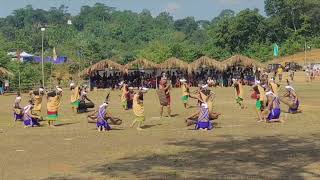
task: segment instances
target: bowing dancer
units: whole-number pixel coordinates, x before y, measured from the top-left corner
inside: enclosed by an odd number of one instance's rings
[[[142,128],[142,124],[145,120],[144,107],[143,100],[144,100],[143,96],[145,92],[146,94],[148,90],[147,88],[140,88],[138,92],[134,95],[133,100],[133,112],[135,116],[135,118],[133,122],[130,127],[133,128],[137,123],[137,130],[143,130]]]
[[[203,85],[198,92],[198,95],[193,98],[196,98],[199,102],[199,110],[195,113],[190,116],[186,119],[187,126],[196,125],[195,127],[196,129],[200,129],[209,130],[213,128],[213,124],[212,121],[216,119],[218,119],[221,114],[213,111],[214,106],[213,105],[214,93],[213,93],[208,89],[208,85]]]
[[[72,108],[72,112],[78,112],[78,110],[80,103],[80,90],[79,86],[78,86],[73,82],[71,82],[70,85],[71,94],[71,98],[70,99]]]
[[[56,89],[56,91],[51,92],[47,94],[47,119],[49,127],[53,127],[55,126],[54,123],[55,122],[58,120],[58,112],[61,104],[62,92],[63,92],[61,88],[57,86]]]
[[[289,97],[290,105],[288,111],[288,113],[294,114],[303,112],[299,109],[300,103],[298,96],[295,90],[291,85],[287,85],[286,87],[285,85],[285,90],[286,88],[287,92],[285,96]]]
[[[33,101],[31,100],[29,100],[29,104],[25,107],[24,107],[23,111],[23,115],[22,117],[24,124],[26,128],[29,127],[39,127],[40,125],[38,121],[39,117],[39,116],[34,115],[32,112],[32,111],[34,107]]]
[[[18,91],[17,96],[15,99],[13,107],[14,115],[14,120],[17,121],[21,121],[23,116],[23,109],[20,105],[22,98],[20,94],[20,91],[19,93]]]
[[[113,117],[109,111],[107,109],[109,106],[109,98],[110,94],[108,94],[103,104],[98,107],[100,108],[90,115],[88,115],[88,122],[91,123],[96,123],[96,124],[98,131],[108,131],[112,129],[110,126],[111,125],[120,125],[122,124],[122,120],[118,118]]]
[[[267,105],[267,106],[264,110],[262,114],[263,114],[263,121],[266,122],[270,123],[275,122],[283,122],[280,118],[281,112],[280,105],[280,101],[278,97],[273,93],[271,89],[266,93]]]

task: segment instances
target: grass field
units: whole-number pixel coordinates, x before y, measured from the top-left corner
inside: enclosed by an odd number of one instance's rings
[[[178,115],[173,118],[159,118],[159,105],[155,91],[150,91],[145,97],[145,109],[146,115],[145,130],[140,132],[128,127],[133,120],[132,111],[124,111],[120,108],[119,91],[111,92],[110,112],[114,115],[123,119],[124,123],[113,131],[107,132],[97,132],[94,124],[87,124],[86,115],[75,115],[71,113],[68,90],[64,91],[60,125],[54,129],[45,126],[38,128],[24,128],[20,122],[14,123],[12,119],[11,108],[15,96],[0,96],[0,179],[31,179],[57,180],[64,179],[223,179],[320,179],[320,173],[320,82],[315,82],[311,85],[302,81],[293,84],[301,98],[303,113],[294,115],[282,115],[286,122],[282,124],[273,124],[257,123],[253,100],[249,99],[249,88],[245,100],[248,107],[247,111],[240,111],[234,103],[233,88],[219,88],[213,89],[217,95],[215,106],[217,111],[223,114],[218,121],[215,129],[207,132],[191,130],[191,126],[186,128],[183,119],[197,109],[184,110],[180,99],[181,89],[172,90],[173,104],[173,114]],[[107,93],[106,89],[89,93],[89,95],[97,105],[101,103]],[[191,104],[195,105],[196,101],[191,100]],[[24,95],[23,105],[27,99]]]

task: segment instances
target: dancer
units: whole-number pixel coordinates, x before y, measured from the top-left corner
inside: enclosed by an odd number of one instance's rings
[[[256,85],[253,88],[253,92],[251,96],[252,98],[256,100],[256,110],[259,120],[259,121],[263,121],[262,114],[263,108],[264,110],[265,93],[264,88],[260,85],[260,81],[256,81]]]
[[[143,103],[144,97],[143,99],[143,94],[147,92],[149,90],[146,88],[140,88],[138,92],[134,95],[133,100],[133,111],[135,116],[136,116],[133,122],[130,127],[133,128],[138,123],[137,130],[143,130],[142,128],[142,124],[145,120],[144,107]]]
[[[39,117],[40,116],[37,116],[33,114],[32,115],[32,110],[34,107],[33,101],[31,100],[29,100],[29,104],[25,107],[24,106],[23,112],[23,116],[22,118],[24,122],[24,124],[26,128],[29,127],[35,127],[35,126],[39,127],[40,125],[38,121]]]
[[[188,87],[187,80],[183,78],[183,79],[180,80],[181,84],[182,92],[182,99],[184,106],[185,109],[188,109],[189,107],[188,102],[190,94],[189,85]]]
[[[87,109],[90,108],[94,108],[94,103],[88,98],[87,93],[88,95],[87,85],[84,85],[81,91],[80,100],[80,101],[78,109],[78,113],[83,113],[87,112]],[[86,100],[90,102],[86,103]]]
[[[40,118],[39,119],[39,120],[43,120],[41,112],[42,108],[42,103],[43,97],[45,94],[44,88],[42,87],[40,87],[38,91],[32,91],[29,93],[31,100],[34,104],[34,106],[32,110],[32,114]]]
[[[290,101],[290,105],[288,111],[289,113],[294,114],[302,112],[303,111],[299,110],[300,102],[296,92],[292,86],[288,85],[285,87],[287,91],[287,94],[285,96],[289,97]]]
[[[263,114],[263,121],[266,122],[270,123],[275,122],[283,122],[280,118],[281,112],[280,105],[280,101],[278,97],[273,93],[271,89],[266,93],[267,102],[267,106],[265,110],[264,110],[262,114]]]
[[[121,103],[124,110],[128,110],[128,103],[127,98],[128,100],[129,89],[127,84],[123,81],[118,85],[120,85],[122,93],[121,96]]]
[[[47,118],[49,127],[55,127],[54,122],[58,120],[58,111],[60,107],[61,103],[62,93],[62,89],[60,87],[56,87],[56,91],[54,91],[50,93],[47,94]]]
[[[107,108],[109,105],[109,99],[110,93],[109,93],[106,98],[104,102],[100,107],[99,105],[99,109],[87,117],[89,123],[96,123],[99,132],[100,131],[111,130],[111,128],[109,124],[114,125],[120,125],[122,124],[122,120],[118,118],[113,117],[107,110]],[[110,122],[110,123],[108,122],[109,120]]]
[[[80,88],[77,86],[76,85],[73,81],[70,85],[71,95],[71,100],[72,112],[78,112],[78,110],[80,103]]]
[[[218,118],[221,114],[213,111],[213,105],[214,93],[213,93],[208,89],[208,85],[203,85],[198,92],[198,94],[193,98],[198,99],[199,103],[199,110],[193,114],[186,118],[186,120],[187,126],[196,125],[195,129],[204,129],[208,130],[213,128],[213,125],[211,121],[218,119]]]
[[[164,116],[163,115],[163,111],[164,107],[167,107],[168,116],[171,117],[171,105],[170,88],[171,88],[170,83],[167,82],[167,78],[163,77],[160,82],[160,86],[158,93],[160,101],[160,117]],[[164,97],[166,98],[163,98]]]
[[[14,106],[14,120],[17,121],[21,121],[23,116],[23,110],[20,105],[22,99],[19,91],[17,94],[17,97],[15,99],[14,104],[13,108]]]
[[[244,109],[245,107],[243,101],[244,101],[243,96],[244,91],[243,88],[242,81],[240,80],[233,79],[233,84],[235,91],[236,103],[239,105],[240,109]]]

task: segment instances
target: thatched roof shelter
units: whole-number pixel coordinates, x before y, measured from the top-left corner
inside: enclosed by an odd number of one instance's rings
[[[187,70],[188,68],[188,63],[179,59],[175,58],[170,58],[168,59],[164,62],[160,64],[159,63],[159,68],[164,69],[178,69]]]
[[[223,67],[222,63],[214,59],[212,59],[206,56],[202,56],[204,57],[201,57],[190,64],[189,65],[189,74],[191,71],[195,71],[201,67],[205,66],[208,67],[216,69],[220,71],[223,71]]]
[[[237,64],[240,64],[244,66],[251,66],[260,67],[264,67],[264,65],[260,62],[256,60],[245,56],[239,55],[235,55],[228,59],[222,62],[222,63],[225,67],[226,68],[231,67],[229,66],[233,66]]]
[[[138,68],[149,69],[154,69],[159,67],[159,65],[151,61],[144,59],[138,59],[136,60],[131,62],[124,66],[124,69],[128,70],[131,69],[137,69],[138,66]]]
[[[118,71],[123,71],[123,67],[122,65],[110,60],[104,60],[102,61],[101,61],[89,67],[81,72],[80,75],[83,76],[90,75],[98,71],[104,70],[108,68],[111,69],[120,70]]]
[[[0,77],[3,77],[14,76],[14,74],[6,69],[2,67],[0,67]]]

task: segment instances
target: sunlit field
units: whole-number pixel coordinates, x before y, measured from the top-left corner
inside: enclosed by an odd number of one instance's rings
[[[38,128],[24,128],[21,122],[13,122],[12,107],[15,95],[0,96],[0,179],[96,179],[320,179],[320,173],[320,82],[306,83],[301,73],[299,78],[293,85],[300,96],[303,113],[294,115],[282,114],[285,123],[268,124],[264,123],[258,123],[254,108],[254,100],[250,99],[250,90],[246,87],[246,110],[242,111],[235,105],[233,88],[215,88],[211,89],[216,93],[215,110],[223,114],[216,122],[215,129],[210,131],[196,131],[191,127],[186,127],[183,119],[198,109],[194,108],[185,110],[181,101],[181,89],[172,89],[173,107],[174,118],[159,118],[159,103],[156,93],[153,89],[144,96],[146,119],[143,132],[128,128],[134,117],[132,111],[125,111],[120,108],[120,91],[101,90],[89,92],[89,97],[99,106],[103,101],[108,92],[111,92],[110,113],[123,120],[123,124],[119,126],[113,126],[114,130],[107,132],[98,132],[95,128],[95,124],[87,123],[86,114],[77,115],[72,113],[70,105],[70,92],[66,88],[63,93],[63,102],[60,112],[61,116],[57,127],[51,129],[42,121],[43,126]],[[25,105],[28,97],[24,94],[22,104]],[[190,104],[196,106],[196,101],[191,99]],[[44,113],[46,104],[44,99]],[[283,110],[288,109],[283,105]]]

